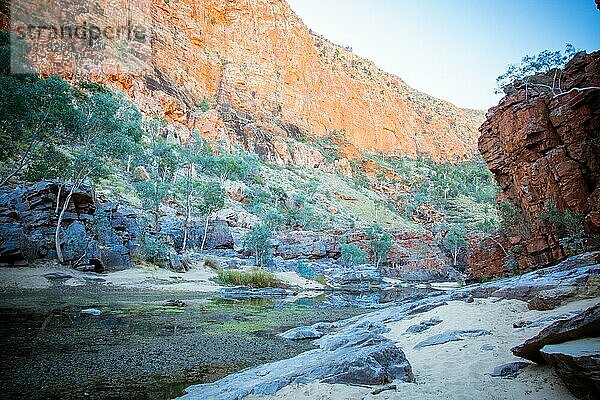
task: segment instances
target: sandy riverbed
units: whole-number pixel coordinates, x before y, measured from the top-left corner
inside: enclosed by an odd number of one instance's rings
[[[100,274],[80,272],[48,261],[32,267],[22,268],[0,268],[0,288],[44,289],[50,287],[58,281],[64,286],[80,286],[93,282],[104,285],[126,289],[184,291],[211,293],[215,292],[224,287],[213,280],[217,274],[213,269],[203,266],[198,266],[184,273],[179,273],[149,265],[138,266],[122,271]],[[317,290],[324,287],[320,283],[300,277],[296,272],[279,272],[274,274],[279,279],[292,287],[304,290]],[[47,278],[47,274],[62,274],[71,278],[55,280]]]
[[[543,327],[519,329],[513,328],[513,323],[522,320],[532,321],[551,314],[561,314],[569,311],[588,307],[599,300],[592,300],[573,302],[551,311],[545,312],[528,310],[526,303],[516,300],[477,299],[472,303],[457,301],[405,320],[388,324],[391,331],[387,334],[405,353],[413,368],[417,383],[394,382],[398,389],[373,395],[374,388],[316,383],[305,385],[290,385],[272,396],[249,396],[248,399],[309,400],[344,399],[420,399],[528,399],[569,400],[574,399],[550,367],[533,365],[524,369],[513,379],[493,377],[488,374],[497,366],[508,362],[523,361],[511,354],[510,349],[538,333]],[[414,346],[421,341],[436,334],[452,329],[488,329],[493,334],[414,350]],[[405,334],[406,328],[434,316],[441,318],[443,322],[421,333]],[[493,346],[492,350],[483,350],[482,345],[486,348]]]

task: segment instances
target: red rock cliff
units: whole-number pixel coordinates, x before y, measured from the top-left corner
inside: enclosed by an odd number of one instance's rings
[[[457,159],[476,152],[477,128],[483,120],[482,112],[463,109],[410,88],[398,77],[381,71],[371,62],[310,32],[284,0],[139,0],[135,2],[146,14],[140,18],[156,28],[149,53],[140,55],[135,73],[127,72],[119,62],[109,61],[85,66],[92,70],[93,80],[108,84],[126,93],[148,114],[164,116],[185,126],[199,129],[203,135],[240,143],[268,157],[294,163],[294,157],[279,139],[308,133],[322,136],[334,131],[344,131],[351,144],[362,150],[411,155],[428,155],[437,160]],[[48,48],[40,47],[31,56],[35,67],[45,75],[57,73],[72,79],[82,60],[56,57]],[[131,2],[112,0],[98,9],[85,11],[94,14],[94,21],[114,25],[131,17]],[[217,105],[216,110],[201,113],[198,107],[204,98]],[[119,52],[118,45],[107,45],[106,52],[114,55]]]
[[[480,129],[479,149],[502,190],[499,200],[510,202],[522,210],[525,221],[531,232],[506,238],[497,238],[484,242],[487,249],[479,249],[470,257],[471,273],[476,276],[497,274],[505,269],[508,259],[502,249],[514,252],[519,269],[523,271],[543,267],[565,258],[565,251],[561,248],[557,234],[541,216],[547,203],[551,203],[561,210],[571,210],[585,215],[584,227],[588,233],[600,232],[600,90],[568,91],[573,88],[600,87],[600,51],[590,54],[580,53],[566,65],[561,78],[563,95],[553,96],[548,90],[538,91],[529,89],[527,93],[524,86],[517,86],[515,91],[502,99],[498,106],[490,109],[486,115],[487,119]]]

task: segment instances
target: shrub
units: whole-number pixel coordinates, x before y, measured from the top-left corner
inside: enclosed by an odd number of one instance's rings
[[[211,108],[209,102],[208,102],[205,97],[200,104],[200,109],[202,112],[206,112]]]
[[[317,275],[313,268],[309,265],[301,261],[298,261],[296,265],[297,274],[306,279],[314,279],[318,276]]]
[[[591,237],[584,231],[583,227],[584,215],[570,210],[558,210],[555,205],[551,203],[546,203],[544,212],[541,214],[541,218],[556,229],[560,238],[559,243],[565,251],[572,255],[582,253],[590,249],[589,242],[593,241]]]
[[[375,225],[368,230],[368,236],[370,240],[370,244],[372,249],[373,258],[373,262],[377,268],[386,261],[388,253],[392,246],[392,239],[389,233],[384,231],[382,227],[378,225]]]
[[[156,265],[160,267],[163,267],[168,257],[169,251],[167,244],[160,238],[150,235],[145,234],[142,238],[140,249],[140,258],[145,261]]]
[[[366,251],[362,249],[354,243],[349,244],[347,243],[342,243],[341,248],[341,255],[340,260],[343,265],[348,266],[352,266],[359,265],[367,263]]]
[[[276,229],[280,227],[283,221],[283,217],[278,209],[274,208],[270,208],[263,214],[263,219],[270,229]]]
[[[326,280],[324,276],[322,275],[318,275],[315,279],[316,282],[322,285],[326,286],[328,285]]]
[[[225,270],[220,271],[216,279],[219,283],[238,286],[247,286],[253,288],[278,287],[282,287],[284,286],[281,281],[276,278],[273,274],[264,271],[258,268],[256,268],[251,271]]]
[[[261,267],[265,266],[270,262],[272,254],[271,242],[271,231],[268,225],[264,224],[258,224],[248,233],[244,240],[244,248],[254,256],[257,265]]]
[[[525,220],[521,209],[512,203],[510,202],[503,202],[499,204],[499,211],[501,223],[504,229],[508,232],[512,234],[517,234],[525,236],[530,236],[530,230]]]

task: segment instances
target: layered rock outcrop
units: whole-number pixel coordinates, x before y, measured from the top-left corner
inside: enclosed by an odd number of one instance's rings
[[[131,266],[132,256],[138,247],[141,233],[137,223],[136,215],[133,211],[122,208],[119,204],[105,201],[98,201],[91,187],[83,186],[74,192],[63,219],[61,232],[59,239],[65,262],[77,267],[81,267],[97,271],[126,269]],[[57,221],[56,205],[61,187],[57,181],[44,181],[25,187],[18,187],[13,190],[4,187],[0,192],[0,265],[23,266],[36,259],[53,259],[57,257],[54,241],[54,237]],[[61,208],[64,200],[66,188],[62,188]]]
[[[160,237],[160,241],[170,246],[171,255],[164,261],[165,265],[177,270],[184,260],[180,261],[175,250],[181,250],[184,236],[184,220],[168,214],[160,218],[158,232],[143,227],[138,221],[137,212],[117,202],[110,201],[103,196],[97,195],[91,187],[85,185],[75,191],[64,215],[59,239],[65,263],[79,269],[100,272],[126,269],[133,265],[133,257],[139,254],[143,234],[148,238]],[[63,193],[59,201],[61,207],[69,187],[62,188],[57,181],[42,181],[32,185],[0,189],[0,266],[25,266],[38,259],[56,259],[55,232],[58,219],[56,210],[59,193]],[[227,221],[210,220],[204,241],[205,220],[191,220],[188,226],[187,249],[200,247],[203,241],[205,249],[232,249],[234,244]]]
[[[580,53],[566,65],[560,76],[561,92],[553,95],[550,90],[526,86],[523,82],[515,84],[514,91],[503,98],[498,106],[491,108],[486,115],[487,119],[480,129],[479,149],[502,190],[498,201],[509,202],[521,211],[527,230],[514,233],[511,238],[502,238],[495,240],[505,245],[504,257],[498,251],[499,245],[488,246],[496,255],[491,254],[483,248],[469,262],[479,274],[485,274],[485,268],[476,267],[484,260],[494,260],[489,270],[498,271],[506,270],[505,265],[511,262],[510,257],[514,257],[513,265],[521,272],[549,265],[566,257],[565,249],[560,245],[560,233],[542,217],[547,206],[551,205],[560,210],[568,210],[585,215],[583,227],[589,235],[600,232],[600,90],[577,90],[573,88],[600,87],[600,51],[590,54]],[[539,79],[553,80],[550,75]]]
[[[413,281],[425,281],[451,279],[459,278],[453,268],[449,268],[449,261],[440,249],[432,235],[421,233],[409,233],[397,231],[390,231],[393,243],[388,255],[386,265],[381,268],[381,272],[385,275]],[[340,237],[344,237],[347,243],[355,244],[369,254],[371,250],[370,240],[366,231],[361,229],[346,231],[315,232],[311,231],[295,231],[287,232],[276,240],[274,248],[274,255],[285,260],[299,260],[338,259],[341,255]]]
[[[144,113],[164,117],[190,129],[173,133],[182,143],[188,140],[191,129],[196,129],[206,137],[241,144],[266,158],[285,163],[326,165],[305,147],[291,140],[309,133],[322,137],[334,131],[343,131],[351,144],[357,149],[413,156],[427,155],[439,160],[454,159],[473,154],[476,150],[477,128],[483,119],[480,111],[461,109],[410,88],[402,79],[379,70],[373,63],[311,32],[285,1],[259,0],[153,1],[124,2],[120,0],[111,2],[111,7],[93,7],[83,10],[77,5],[77,20],[89,19],[99,26],[119,26],[129,20],[146,28],[150,40],[136,46],[100,38],[96,46],[105,57],[80,57],[81,51],[63,57],[46,43],[34,43],[31,58],[34,67],[44,75],[59,74],[66,78],[80,80],[82,76],[124,92],[138,104]],[[48,15],[48,9],[26,10],[23,15]]]

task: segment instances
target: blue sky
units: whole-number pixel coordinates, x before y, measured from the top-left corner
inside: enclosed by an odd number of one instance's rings
[[[338,44],[352,46],[355,53],[373,61],[381,68],[399,76],[415,88],[463,107],[485,109],[497,104],[498,96],[494,94],[495,80],[506,68],[509,63],[517,63],[525,54],[535,54],[546,49],[555,50],[564,49],[565,43],[571,43],[579,49],[590,51],[600,49],[600,14],[593,0],[292,0],[288,0],[292,8],[310,28]]]

